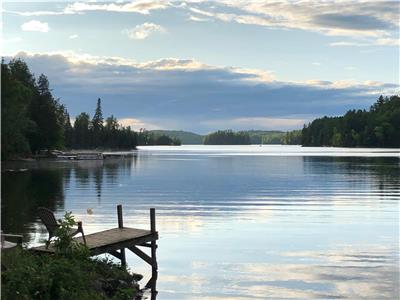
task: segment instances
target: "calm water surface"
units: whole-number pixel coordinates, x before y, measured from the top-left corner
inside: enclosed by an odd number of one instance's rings
[[[83,222],[86,233],[116,227],[116,204],[123,204],[125,226],[148,228],[148,208],[155,207],[157,211],[157,224],[160,235],[158,254],[159,274],[157,285],[159,299],[399,299],[399,212],[400,190],[400,154],[398,150],[367,149],[302,148],[297,146],[182,146],[178,147],[142,147],[134,158],[99,161],[64,162],[40,162],[21,165],[2,165],[2,228],[8,232],[23,233],[29,245],[39,244],[47,235],[35,214],[37,206],[45,206],[54,210],[60,218],[65,211],[71,211]],[[128,264],[134,271],[150,276],[150,268],[133,255],[128,255]],[[90,216],[87,212],[88,207],[94,212]]]

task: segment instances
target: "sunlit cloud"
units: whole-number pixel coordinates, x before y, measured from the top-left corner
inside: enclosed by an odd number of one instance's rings
[[[96,3],[77,2],[70,4],[65,8],[65,12],[75,12],[98,11],[123,12],[130,12],[144,14],[149,14],[153,10],[166,9],[169,5],[169,1],[140,0],[127,3],[102,3],[104,4]]]
[[[166,29],[160,25],[146,22],[140,25],[135,26],[133,29],[127,29],[123,31],[123,32],[127,34],[129,38],[138,40],[142,40],[145,39],[151,35],[155,33],[166,33]]]
[[[31,21],[24,23],[21,25],[21,29],[24,31],[43,32],[45,33],[49,31],[50,29],[48,25],[48,23],[42,22],[35,20],[31,20]]]
[[[200,22],[205,22],[210,21],[209,19],[205,18],[197,17],[199,16],[190,15],[188,18],[189,21]]]
[[[141,129],[152,130],[161,129],[160,127],[154,124],[149,123],[135,118],[123,118],[119,120],[118,119],[118,123],[125,127],[132,127],[130,128],[137,131]]]
[[[70,39],[76,39],[80,36],[77,34],[72,34],[74,35],[70,35],[69,38]]]

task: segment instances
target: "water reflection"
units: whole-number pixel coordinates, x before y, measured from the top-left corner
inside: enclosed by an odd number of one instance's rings
[[[199,147],[191,150],[145,150],[132,159],[74,163],[39,163],[24,167],[26,172],[2,172],[2,227],[13,233],[30,233],[42,228],[35,216],[36,206],[49,206],[59,217],[66,210],[71,210],[84,224],[87,233],[115,227],[117,223],[115,209],[116,204],[123,204],[126,226],[148,229],[148,207],[156,207],[158,228],[160,233],[158,256],[160,272],[157,284],[158,299],[260,299],[271,298],[318,299],[341,298],[355,299],[364,298],[394,299],[400,293],[396,284],[398,278],[398,232],[400,189],[400,159],[396,157],[347,157],[341,152],[340,157],[318,156],[315,148],[312,157],[292,150],[288,155],[281,154],[265,155],[257,149],[257,156],[237,150],[219,151],[216,147],[209,151]],[[153,274],[133,256],[128,256],[128,263],[134,270],[151,278]],[[26,237],[34,244],[40,240],[40,234]],[[357,149],[365,155],[364,149]]]

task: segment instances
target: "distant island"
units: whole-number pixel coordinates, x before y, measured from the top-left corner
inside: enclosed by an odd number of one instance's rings
[[[250,140],[250,144],[282,144],[295,145],[301,143],[301,130],[295,130],[288,132],[283,131],[253,130],[245,130],[240,132],[245,134],[249,136]],[[205,144],[205,138],[211,135],[215,137],[217,132],[220,132],[218,139],[213,139],[212,143],[208,137],[207,144],[229,144],[229,142],[219,139],[223,136],[229,136],[228,132],[237,133],[233,131],[228,129],[229,130],[222,130],[212,133],[205,135],[203,135],[187,131],[173,130],[151,130],[148,132],[160,135],[166,135],[172,138],[175,138],[181,141],[182,144],[195,145]],[[233,138],[226,138],[231,140],[233,143]],[[247,140],[246,142],[241,144],[248,144]]]

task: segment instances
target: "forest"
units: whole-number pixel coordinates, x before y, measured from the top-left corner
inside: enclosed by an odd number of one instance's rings
[[[241,131],[237,132],[235,132],[231,130],[219,130],[219,131],[211,133],[205,136],[203,141],[204,145],[249,145],[251,144],[250,135],[246,132]]]
[[[301,136],[301,144],[304,146],[323,146],[346,147],[365,147],[400,148],[400,97],[396,95],[389,97],[384,97],[381,95],[377,101],[371,106],[369,110],[349,110],[344,116],[334,117],[325,117],[314,120],[309,124],[304,126]]]
[[[33,75],[24,61],[20,59],[14,59],[7,63],[2,60],[1,67],[1,159],[4,160],[28,156],[37,153],[42,150],[61,149],[93,149],[97,148],[116,149],[133,149],[138,145],[177,145],[181,142],[176,138],[150,133],[144,130],[137,133],[128,126],[123,127],[113,115],[104,120],[101,105],[101,99],[97,99],[97,105],[92,119],[87,112],[80,113],[76,118],[72,126],[70,116],[65,106],[53,96],[47,77],[42,74],[37,78]]]

